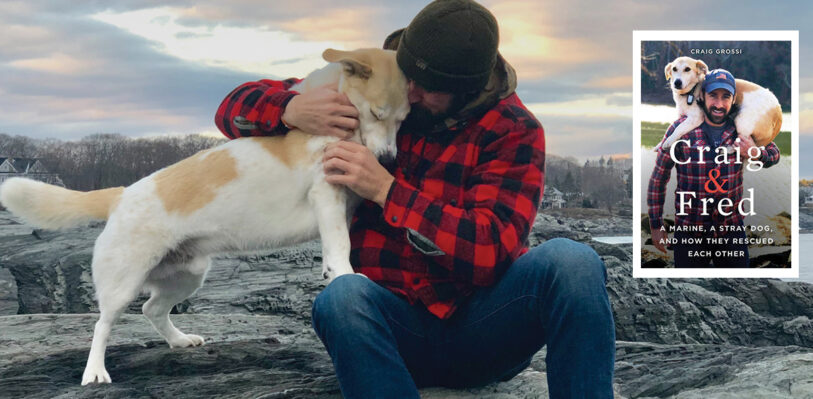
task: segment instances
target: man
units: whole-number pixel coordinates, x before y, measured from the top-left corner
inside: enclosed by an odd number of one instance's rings
[[[677,142],[674,154],[677,159],[673,159],[670,150],[659,149],[655,167],[650,178],[647,198],[649,213],[652,242],[657,249],[666,253],[665,242],[667,235],[662,218],[666,187],[673,167],[677,168],[677,187],[675,196],[676,218],[674,237],[677,243],[673,246],[675,268],[704,268],[710,265],[721,268],[749,268],[748,245],[741,241],[745,239],[744,216],[739,210],[743,195],[743,162],[762,162],[763,167],[770,167],[778,162],[780,155],[779,150],[773,142],[763,148],[757,147],[750,136],[738,136],[733,121],[736,86],[734,77],[727,70],[717,69],[707,74],[703,83],[704,99],[702,103],[706,118],[703,124],[682,138],[690,144]],[[739,151],[740,159],[736,159],[736,151],[728,156],[726,162],[717,162],[718,147],[732,147]],[[664,138],[669,137],[685,117],[673,123],[667,131]],[[724,207],[722,213],[717,205],[726,198],[730,199],[732,206]],[[682,205],[680,195],[682,191],[689,205]],[[700,238],[702,243],[689,243],[689,238]],[[706,198],[714,199],[706,207],[701,201]],[[707,153],[699,149],[707,146],[711,149]],[[681,209],[686,210],[685,215],[681,215]]]
[[[547,344],[547,373],[552,397],[611,397],[614,354],[614,325],[605,286],[606,274],[602,261],[590,247],[564,239],[551,240],[528,252],[527,239],[540,201],[544,166],[544,141],[542,127],[515,95],[515,73],[497,52],[498,34],[496,21],[489,11],[471,0],[434,1],[421,11],[407,28],[389,35],[384,46],[397,49],[397,62],[410,81],[408,97],[413,108],[398,133],[396,162],[387,169],[362,145],[341,141],[325,149],[324,164],[331,183],[345,185],[367,200],[356,210],[350,229],[352,247],[351,262],[357,274],[338,277],[317,296],[313,308],[313,325],[333,361],[343,395],[349,398],[418,397],[418,386],[470,387],[511,378],[528,365],[533,354]],[[283,134],[290,125],[314,134],[330,134],[345,138],[357,125],[355,107],[331,88],[299,95],[286,90],[296,80],[251,82],[237,88],[223,101],[215,121],[227,136]],[[248,130],[233,122],[237,116],[257,125],[258,129]]]

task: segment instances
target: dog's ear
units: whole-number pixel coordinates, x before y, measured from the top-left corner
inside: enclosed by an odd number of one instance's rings
[[[669,81],[671,78],[672,74],[671,67],[672,69],[672,64],[671,62],[667,64],[664,70],[666,80]]]
[[[697,60],[696,63],[696,68],[700,74],[704,75],[708,73],[708,67],[706,63],[705,63],[701,60]]]
[[[359,58],[357,53],[350,51],[344,51],[332,49],[326,49],[322,55],[325,60],[329,62],[338,62],[342,64],[345,72],[351,76],[356,76],[363,79],[369,79],[372,74],[372,68]]]

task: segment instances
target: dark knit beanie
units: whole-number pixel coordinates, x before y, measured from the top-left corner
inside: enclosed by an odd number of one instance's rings
[[[499,39],[496,18],[485,8],[472,0],[436,0],[421,10],[404,31],[397,49],[397,61],[404,74],[426,90],[457,93],[479,91],[486,85],[497,58],[497,50]]]

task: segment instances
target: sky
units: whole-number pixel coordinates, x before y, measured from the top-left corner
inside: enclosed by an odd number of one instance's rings
[[[148,1],[125,0],[3,1],[0,9],[0,133],[70,140],[97,133],[118,133],[134,137],[170,134],[219,134],[212,121],[216,108],[226,95],[241,83],[266,78],[302,77],[325,64],[320,55],[325,48],[380,47],[387,34],[406,25],[427,2],[401,0],[384,2],[368,0],[329,1],[323,0]],[[678,7],[643,0],[597,1],[593,0],[481,1],[495,14],[500,26],[500,53],[518,70],[518,95],[544,125],[548,153],[581,158],[632,153],[632,30],[728,30],[743,29],[800,30],[800,111],[801,177],[813,178],[813,27],[813,7],[804,1],[766,2],[721,0],[713,2],[683,0]]]

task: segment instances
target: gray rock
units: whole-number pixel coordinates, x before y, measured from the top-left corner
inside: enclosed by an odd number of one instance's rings
[[[106,360],[114,384],[83,387],[79,385],[96,314],[70,315],[21,315],[0,317],[0,330],[4,331],[0,347],[0,393],[19,398],[182,397],[340,398],[339,391],[330,361],[314,334],[287,316],[227,315],[214,314],[178,315],[173,318],[180,328],[206,337],[206,345],[196,348],[170,349],[156,334],[142,316],[125,314],[114,328]],[[813,371],[813,350],[799,347],[747,347],[728,345],[667,345],[619,341],[617,345],[615,390],[617,398],[658,397],[746,397],[806,397],[813,394],[813,386],[809,377]],[[420,392],[424,398],[495,398],[512,399],[545,397],[548,393],[543,351],[534,357],[530,367],[510,381],[469,389],[426,388]]]
[[[557,218],[540,212],[535,219],[533,228],[529,236],[529,242],[532,247],[537,245],[550,239],[561,237],[583,242],[589,241],[593,238],[590,234],[584,231],[575,230],[572,225],[568,223],[569,221],[562,218]]]
[[[813,347],[813,323],[810,319],[811,284],[760,279],[631,279],[631,263],[606,255],[604,259],[608,269],[608,289],[615,317],[617,340],[638,341],[668,344],[725,344],[765,346],[770,345],[793,345]]]
[[[10,271],[5,268],[0,268],[0,315],[10,315],[17,314],[19,309],[19,301],[16,281]]]
[[[89,349],[89,342],[97,315],[25,315],[0,317],[0,330],[4,331],[0,353],[0,392],[11,397],[41,398],[46,397],[75,398],[122,397],[146,398],[163,397],[230,397],[339,398],[340,394],[329,357],[313,334],[300,332],[310,330],[292,320],[275,316],[229,315],[178,315],[173,318],[178,328],[206,336],[206,345],[195,348],[171,349],[159,338],[145,318],[134,315],[124,315],[113,329],[105,363],[114,383],[83,387],[79,384]],[[296,332],[291,334],[277,334],[282,329]]]
[[[662,345],[647,343],[619,342],[617,346],[615,378],[622,396],[633,398],[802,398],[813,397],[813,383],[810,378],[813,368],[813,349],[797,347],[749,347],[726,345]]]
[[[206,347],[170,350],[141,315],[126,314],[113,330],[107,362],[115,385],[82,389],[78,386],[91,339],[96,310],[89,268],[93,242],[101,229],[100,225],[59,232],[32,231],[7,214],[0,212],[0,304],[8,312],[28,315],[0,316],[0,391],[18,397],[248,397],[338,397],[338,390],[330,360],[310,327],[310,310],[314,296],[325,286],[319,277],[321,257],[318,241],[251,256],[228,256],[215,259],[205,285],[192,298],[176,307],[173,319],[181,329],[207,337]],[[616,397],[696,397],[734,392],[741,397],[810,395],[810,387],[798,379],[811,369],[809,348],[813,348],[813,293],[809,284],[762,279],[631,279],[631,245],[612,245],[591,241],[591,233],[572,229],[575,222],[540,213],[530,241],[535,244],[561,235],[590,244],[605,261],[618,339]],[[533,398],[546,396],[544,351],[534,357],[531,367],[510,381],[470,390],[425,389],[422,396],[434,398],[476,397]],[[771,371],[779,383],[754,383],[741,379],[761,370]],[[131,313],[140,313],[140,299],[130,307]],[[576,228],[595,229],[589,222]],[[41,315],[32,313],[76,313]]]

